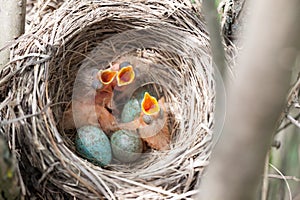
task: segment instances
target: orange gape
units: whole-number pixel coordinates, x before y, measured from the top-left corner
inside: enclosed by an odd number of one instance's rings
[[[112,83],[112,82],[116,76],[118,72],[116,71],[114,71],[110,69],[105,69],[107,70],[103,70],[99,71],[99,79],[104,85],[108,85],[108,84]]]
[[[148,115],[153,115],[157,114],[160,110],[159,104],[158,103],[155,97],[150,96],[150,95],[147,91],[144,95],[144,97],[141,104],[141,108],[144,113]]]
[[[116,89],[116,86],[119,87],[128,85],[133,82],[135,76],[134,71],[132,66],[128,62],[128,65],[124,66],[120,69],[120,63],[115,63],[111,68],[104,70],[99,71],[98,77],[101,82],[105,86],[101,89],[96,91],[95,102],[96,110],[98,118],[98,122],[103,131],[107,134],[109,134],[114,131],[118,130],[117,125],[117,121],[113,114],[106,108],[114,109],[112,100],[113,98],[114,89]]]
[[[170,142],[170,133],[167,120],[168,116],[167,111],[164,105],[164,98],[161,98],[158,102],[155,97],[150,96],[149,94],[145,93],[144,98],[142,104],[142,112],[140,118],[141,125],[139,129],[139,133],[143,141],[144,141],[152,148],[158,150],[166,150],[170,148],[169,144]],[[146,115],[148,119],[148,115],[152,118],[151,122],[146,121],[144,117]],[[145,102],[149,101],[149,103],[146,108],[143,104],[144,100]]]
[[[119,87],[122,86],[128,85],[133,82],[135,77],[135,73],[132,66],[130,65],[125,67],[124,67],[120,69],[117,75],[117,84]]]

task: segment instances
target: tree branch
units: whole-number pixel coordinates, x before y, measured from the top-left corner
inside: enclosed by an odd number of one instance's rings
[[[225,53],[223,43],[222,45],[220,22],[219,24],[217,10],[215,6],[215,1],[209,0],[204,0],[202,4],[205,18],[207,24],[207,28],[210,36],[210,41],[212,52],[213,60],[218,68],[224,80],[226,80],[227,76],[227,71],[225,61]]]
[[[237,70],[237,77],[234,84],[229,86],[228,95],[227,118],[222,136],[213,153],[212,160],[206,176],[201,184],[198,199],[223,200],[247,200],[254,199],[259,181],[263,173],[265,156],[271,144],[276,123],[284,105],[289,86],[292,67],[295,63],[297,52],[300,48],[298,33],[300,32],[299,13],[300,2],[296,0],[292,0],[288,2],[277,0],[252,0],[252,8],[253,14],[249,21],[249,26],[245,33],[245,48],[239,58],[239,66]]]

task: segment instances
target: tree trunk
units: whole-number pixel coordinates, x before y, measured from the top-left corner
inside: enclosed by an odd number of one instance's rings
[[[18,37],[23,33],[24,33],[25,21],[26,4],[26,0],[0,0],[0,21],[1,19],[0,28],[1,32],[0,39],[0,49],[10,46],[11,42]],[[9,50],[10,49],[6,48],[0,52],[0,72],[4,65],[6,65],[9,61],[10,56],[9,54]]]
[[[229,86],[228,95],[227,118],[222,136],[213,153],[212,160],[207,173],[201,185],[199,195],[197,199],[224,200],[246,200],[255,199],[258,184],[263,173],[265,157],[271,144],[273,133],[278,118],[284,105],[286,96],[290,85],[291,70],[296,61],[297,53],[300,49],[298,34],[300,31],[300,24],[298,23],[300,2],[296,0],[292,0],[288,2],[277,0],[253,0],[251,10],[253,14],[249,20],[249,25],[246,30],[245,41],[243,42],[244,48],[238,60],[237,75],[234,84]]]

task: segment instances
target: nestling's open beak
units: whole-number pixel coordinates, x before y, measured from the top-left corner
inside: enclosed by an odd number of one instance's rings
[[[135,73],[132,66],[130,65],[127,66],[120,69],[117,75],[117,83],[119,87],[122,86],[128,85],[128,84],[132,83],[135,77]]]
[[[106,70],[101,70],[99,73],[99,79],[104,85],[108,85],[109,84],[113,81],[116,76],[118,72],[117,71],[113,71],[110,69],[104,69]]]
[[[154,115],[159,113],[160,109],[160,107],[156,98],[152,96],[147,92],[144,95],[144,97],[142,101],[141,106],[143,113],[147,115]]]

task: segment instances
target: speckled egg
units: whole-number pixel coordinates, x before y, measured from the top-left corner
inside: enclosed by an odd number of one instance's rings
[[[77,130],[77,134],[75,140],[76,148],[79,154],[94,164],[102,166],[108,165],[111,162],[112,158],[112,153],[109,139],[108,138],[104,132],[99,128],[94,126],[83,126]]]
[[[125,123],[133,121],[134,119],[140,115],[141,111],[141,107],[139,101],[137,99],[133,98],[134,99],[130,99],[124,106],[121,115],[121,122],[123,122]]]
[[[119,130],[114,133],[111,137],[111,145],[114,157],[119,160],[123,162],[131,162],[136,160],[140,157],[143,150],[143,143],[141,139],[138,134],[125,130]]]

